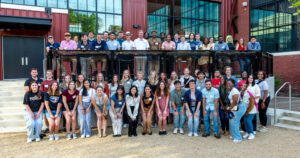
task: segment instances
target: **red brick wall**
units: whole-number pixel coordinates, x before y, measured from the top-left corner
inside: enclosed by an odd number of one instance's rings
[[[247,43],[249,40],[249,29],[250,25],[249,12],[250,11],[249,0],[237,0],[236,8],[235,13],[238,17],[235,22],[236,22],[237,27],[238,31],[238,33],[235,33],[234,38],[235,40],[239,40],[240,38],[244,38]],[[242,3],[244,2],[247,2],[247,7],[243,7]]]
[[[290,82],[292,85],[292,93],[300,93],[300,63],[299,65],[300,58],[300,54],[296,55],[292,55],[280,56],[274,56],[273,59],[273,69],[274,75],[279,75],[279,79],[282,80],[281,84],[283,84],[285,82]]]

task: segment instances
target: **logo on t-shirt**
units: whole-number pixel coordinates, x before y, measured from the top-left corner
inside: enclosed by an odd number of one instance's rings
[[[57,96],[50,96],[50,101],[53,103],[57,103],[59,101],[59,97]]]

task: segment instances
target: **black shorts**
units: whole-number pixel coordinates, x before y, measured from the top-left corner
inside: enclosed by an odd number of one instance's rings
[[[69,110],[73,110],[75,103],[76,102],[69,102],[68,104],[67,102]],[[62,104],[62,111],[66,111],[64,104],[63,106]]]

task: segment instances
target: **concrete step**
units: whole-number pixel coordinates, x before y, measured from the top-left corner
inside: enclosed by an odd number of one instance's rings
[[[0,96],[24,96],[25,92],[23,89],[19,91],[0,91]]]
[[[300,113],[298,112],[292,111],[288,111],[290,112],[286,112],[285,111],[284,116],[292,117],[300,119]]]
[[[21,101],[6,101],[0,102],[0,108],[3,107],[24,107],[23,104],[23,100]]]
[[[5,102],[14,101],[18,101],[22,102],[24,98],[24,96],[17,96],[13,95],[15,96],[0,96],[0,103]]]
[[[278,119],[279,124],[280,123],[290,125],[296,126],[300,127],[300,119],[298,118],[291,117],[285,116],[281,117]]]
[[[24,111],[24,107],[20,106],[21,107],[1,107],[0,110],[0,114],[10,114],[23,113]]]
[[[0,133],[5,133],[20,132],[26,132],[26,126],[21,126],[19,127],[0,127]]]
[[[25,93],[24,87],[22,86],[10,86],[12,87],[8,86],[0,86],[1,87],[0,92],[21,92]]]
[[[11,120],[18,119],[19,120],[24,119],[24,113],[11,113],[13,114],[3,113],[5,114],[0,114],[0,120]]]
[[[8,128],[11,127],[26,127],[26,123],[24,119],[18,119],[14,120],[0,120],[0,127]]]
[[[295,130],[300,131],[300,127],[298,126],[291,125],[279,123],[275,124],[274,126],[282,128]]]

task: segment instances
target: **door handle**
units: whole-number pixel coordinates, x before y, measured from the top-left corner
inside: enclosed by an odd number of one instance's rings
[[[21,64],[23,67],[24,63],[24,57],[21,57]]]
[[[25,64],[27,67],[28,63],[28,57],[25,57]]]

